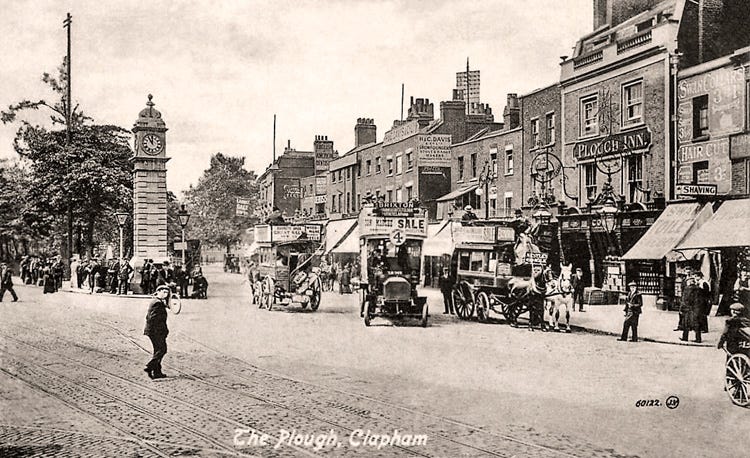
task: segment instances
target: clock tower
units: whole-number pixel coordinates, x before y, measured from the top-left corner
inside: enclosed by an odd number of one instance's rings
[[[133,179],[133,199],[134,251],[131,263],[138,273],[145,259],[151,259],[156,263],[161,263],[168,259],[167,246],[167,205],[166,164],[169,159],[166,155],[166,127],[160,112],[154,108],[153,96],[149,94],[146,108],[140,111],[132,131],[135,135]],[[137,292],[140,288],[139,274],[134,277],[133,289]]]

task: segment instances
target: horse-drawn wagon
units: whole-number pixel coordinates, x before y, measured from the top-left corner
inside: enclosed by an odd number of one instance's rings
[[[286,225],[255,225],[255,241],[257,245],[259,283],[255,288],[259,297],[259,307],[266,306],[269,311],[273,305],[289,305],[295,303],[301,305],[303,309],[309,305],[311,310],[316,311],[320,304],[322,287],[318,269],[313,267],[315,254],[321,242],[321,226],[314,224]]]
[[[527,232],[518,233],[512,222],[496,221],[492,222],[477,222],[456,227],[453,236],[455,246],[451,259],[451,276],[455,281],[452,293],[452,301],[456,314],[463,319],[477,318],[481,322],[490,321],[491,313],[502,314],[509,323],[515,326],[520,315],[531,310],[530,305],[539,300],[543,309],[545,301],[553,300],[554,292],[548,291],[547,281],[552,279],[545,270],[553,253],[541,249]],[[558,288],[564,277],[559,276],[554,287]]]
[[[428,309],[426,298],[417,294],[421,267],[423,242],[427,235],[426,211],[415,203],[376,202],[365,204],[360,213],[359,222],[361,257],[363,263],[361,289],[361,310],[365,325],[369,326],[374,317],[400,318],[411,317],[419,317],[421,326],[426,327],[428,319]]]

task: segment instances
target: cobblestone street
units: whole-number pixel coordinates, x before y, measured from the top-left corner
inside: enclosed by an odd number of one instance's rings
[[[706,456],[741,456],[747,442],[726,443],[725,438],[747,422],[747,412],[732,405],[721,390],[723,355],[714,349],[644,343],[630,344],[594,334],[546,334],[496,325],[461,322],[435,313],[428,329],[377,321],[374,328],[365,328],[359,318],[355,295],[326,294],[316,314],[278,306],[271,312],[250,306],[241,276],[212,271],[209,301],[184,301],[182,314],[170,317],[169,352],[165,359],[166,380],[150,381],[142,371],[151,347],[142,330],[147,300],[65,293],[42,295],[39,288],[17,287],[22,301],[2,304],[0,388],[0,456],[351,456],[680,456],[700,448]],[[639,399],[665,400],[669,395],[680,396],[678,409],[634,407]],[[617,429],[630,424],[630,432],[625,438]],[[673,437],[668,447],[663,440],[664,434]],[[696,425],[713,423],[711,430]]]

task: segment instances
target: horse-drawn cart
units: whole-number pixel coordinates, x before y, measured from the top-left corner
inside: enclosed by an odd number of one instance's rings
[[[361,310],[365,325],[369,326],[374,317],[400,318],[411,317],[419,318],[421,326],[426,327],[428,319],[427,297],[417,296],[417,285],[419,284],[423,242],[427,235],[426,210],[412,203],[376,202],[367,204],[361,210],[359,220],[361,255],[363,262],[361,290]]]
[[[525,233],[517,234],[511,222],[495,222],[477,223],[456,227],[453,236],[455,247],[451,260],[451,275],[455,282],[452,292],[452,300],[456,314],[463,319],[470,319],[475,316],[481,323],[491,320],[491,313],[502,314],[508,323],[516,325],[519,316],[530,310],[530,301],[543,300],[547,289],[538,277],[547,263],[549,254],[542,252]],[[537,269],[537,281],[534,280],[534,269]]]
[[[304,309],[309,305],[311,310],[316,311],[320,304],[322,287],[318,269],[313,267],[314,259],[321,240],[321,225],[307,224],[305,225],[255,225],[255,240],[257,244],[258,264],[257,268],[260,279],[259,290],[259,307],[266,307],[270,311],[273,305],[282,305],[299,304]]]

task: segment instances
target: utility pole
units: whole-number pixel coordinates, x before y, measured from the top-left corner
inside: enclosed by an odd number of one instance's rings
[[[66,18],[63,23],[63,27],[67,29],[67,46],[66,69],[67,76],[66,93],[66,140],[67,162],[68,173],[70,173],[70,150],[72,138],[71,129],[72,118],[71,71],[72,64],[71,59],[71,39],[72,17],[68,11]],[[73,215],[72,200],[70,195],[68,195],[67,210],[67,249],[68,259],[65,260],[66,272],[69,267],[69,260],[72,256],[73,252]]]
[[[401,92],[401,109],[400,114],[401,112],[400,120],[403,121],[403,117],[404,99],[404,83],[402,83]]]
[[[466,70],[466,98],[465,96],[466,101],[467,117],[470,113],[470,109],[469,107],[470,101],[470,95],[469,74],[469,57],[467,57]]]

